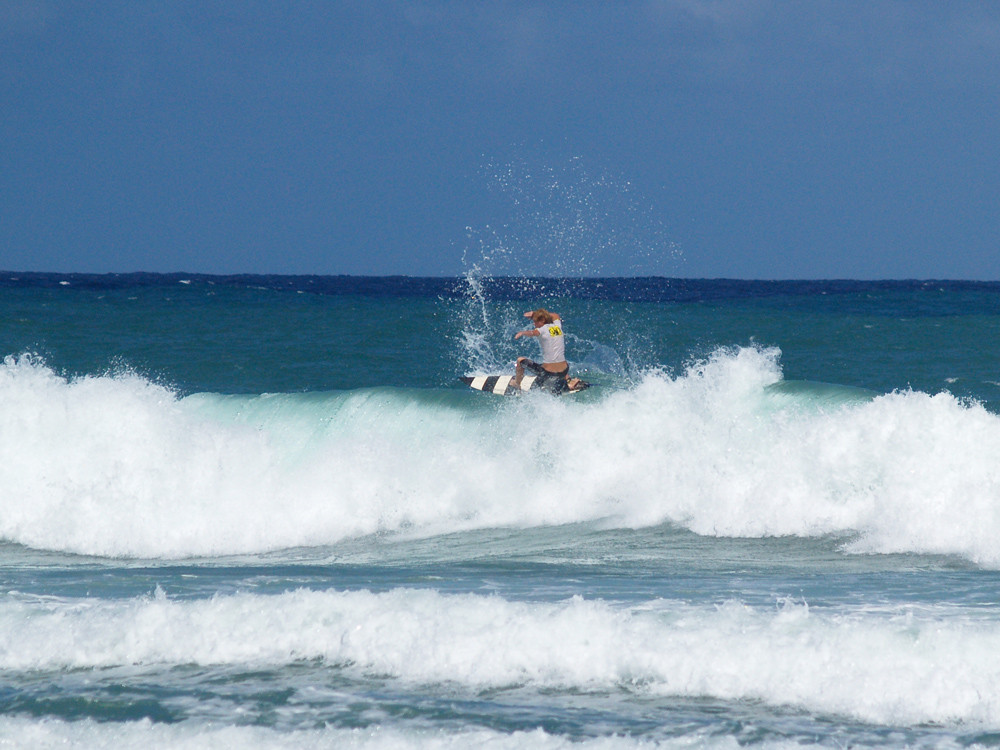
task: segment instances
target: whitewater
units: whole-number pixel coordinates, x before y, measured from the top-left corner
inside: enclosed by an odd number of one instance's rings
[[[600,522],[607,527],[635,528],[670,523],[702,535],[740,537],[846,535],[850,551],[955,554],[992,568],[1000,565],[1000,517],[994,500],[1000,495],[1000,417],[945,393],[898,392],[875,397],[845,389],[837,396],[784,389],[777,351],[744,348],[718,351],[678,375],[647,372],[631,387],[572,402],[535,395],[492,404],[476,393],[427,394],[389,387],[325,393],[243,396],[177,393],[133,374],[66,379],[30,356],[7,356],[0,370],[0,481],[5,489],[4,538],[32,547],[108,557],[169,558],[236,554],[327,544],[374,533],[441,534],[474,529]]]
[[[1000,727],[1000,470],[1000,420],[988,333],[997,329],[996,289],[958,284],[746,284],[659,280],[470,286],[461,280],[173,277],[42,277],[4,279],[0,404],[0,746],[143,747],[585,748],[791,746],[967,747],[995,745]],[[521,351],[512,339],[526,302],[540,296],[564,315],[572,368],[595,386],[573,397],[498,397],[464,388],[457,376],[506,368]]]

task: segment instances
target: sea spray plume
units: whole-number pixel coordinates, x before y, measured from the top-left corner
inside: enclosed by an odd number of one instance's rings
[[[459,289],[463,293],[457,304],[453,307],[457,330],[456,371],[465,374],[488,374],[512,370],[517,354],[512,341],[516,324],[520,319],[517,301],[508,298],[493,299],[491,287],[496,283],[494,279],[484,274],[477,264],[463,274]]]
[[[463,365],[472,372],[487,374],[493,363],[491,343],[489,337],[492,325],[483,282],[478,266],[474,266],[463,274],[462,280],[465,303],[459,333],[459,341],[464,360]]]
[[[666,274],[682,257],[679,247],[667,239],[666,230],[652,208],[626,180],[612,178],[606,171],[592,172],[578,156],[558,165],[529,165],[528,160],[490,161],[483,169],[489,186],[498,198],[498,219],[479,228],[467,227],[466,244],[462,252],[464,305],[459,305],[459,366],[465,373],[485,373],[506,370],[519,352],[508,340],[516,328],[509,321],[518,319],[522,310],[511,302],[512,298],[547,304],[565,314],[571,313],[566,302],[577,294],[576,280],[586,277]],[[647,349],[632,331],[621,341],[595,341],[581,337],[579,341],[590,345],[570,356],[582,359],[590,347],[625,347],[633,372],[651,364],[635,350]],[[592,366],[599,370],[598,362],[622,361],[617,351],[613,357],[595,357]]]
[[[488,261],[485,267],[494,275],[559,278],[670,275],[683,256],[678,245],[668,239],[666,229],[650,202],[638,194],[630,181],[612,176],[608,170],[589,168],[582,157],[574,157],[560,164],[530,164],[527,159],[517,158],[505,163],[490,161],[483,169],[489,184],[507,210],[501,210],[499,220],[480,231],[468,230],[470,245]]]

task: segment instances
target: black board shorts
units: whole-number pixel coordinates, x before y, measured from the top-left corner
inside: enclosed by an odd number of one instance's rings
[[[547,370],[540,364],[526,358],[523,362],[524,368],[537,376],[533,386],[554,393],[561,393],[569,388],[567,381],[568,369],[568,365],[564,370],[554,373]]]

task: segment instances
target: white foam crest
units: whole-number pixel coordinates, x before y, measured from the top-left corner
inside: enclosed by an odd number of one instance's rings
[[[185,664],[278,666],[311,659],[365,675],[417,684],[457,684],[473,689],[523,687],[578,691],[622,689],[643,694],[757,701],[884,724],[960,723],[1000,728],[1000,620],[993,614],[949,607],[905,608],[881,612],[861,610],[816,611],[801,603],[756,609],[734,602],[715,607],[657,601],[629,609],[577,597],[560,603],[527,603],[474,595],[445,595],[429,590],[399,589],[384,593],[299,590],[271,596],[240,594],[201,600],[171,600],[163,594],[127,601],[43,599],[11,594],[0,601],[0,669],[37,670]]]
[[[781,379],[777,350],[719,352],[676,378],[649,375],[634,389],[614,394],[589,411],[568,409],[557,415],[562,429],[557,475],[547,489],[555,493],[561,487],[583,517],[588,502],[595,516],[605,508],[617,523],[641,527],[669,521],[705,535],[748,537],[794,535],[857,534],[851,549],[863,552],[907,552],[959,554],[986,566],[1000,566],[1000,470],[995,458],[1000,452],[1000,419],[979,405],[960,402],[949,394],[901,393],[831,404],[828,397],[796,400],[767,388]]]
[[[190,539],[203,538],[206,521],[217,530],[227,517],[239,516],[243,494],[255,486],[270,487],[275,479],[266,470],[271,463],[265,436],[241,426],[221,433],[207,421],[188,416],[174,393],[137,376],[88,377],[68,382],[29,357],[7,358],[0,370],[0,480],[2,509],[0,531],[5,538],[33,546],[101,554],[157,553],[190,550]],[[210,515],[197,512],[211,507]]]
[[[1000,566],[1000,467],[1000,418],[976,404],[964,404],[948,394],[898,393],[854,402],[772,389],[782,378],[778,350],[741,349],[718,352],[675,376],[651,371],[629,391],[595,390],[561,400],[537,393],[501,401],[465,400],[434,392],[375,389],[339,394],[284,394],[249,397],[195,396],[181,399],[167,389],[133,375],[66,380],[31,358],[7,358],[0,369],[0,536],[29,546],[109,556],[164,557],[229,554],[325,544],[377,532],[405,530],[422,535],[488,527],[521,527],[600,520],[610,525],[633,527],[672,523],[705,535],[745,536],[847,534],[858,552],[912,552],[962,555],[984,566]]]
[[[260,726],[232,726],[195,722],[170,724],[154,723],[147,720],[123,723],[97,722],[90,720],[70,722],[55,720],[0,717],[0,743],[14,747],[28,747],[38,750],[73,748],[127,750],[134,748],[142,750],[293,750],[297,748],[351,750],[465,750],[470,747],[488,750],[588,750],[670,749],[685,750],[695,747],[711,750],[738,750],[741,746],[735,738],[698,733],[681,738],[656,741],[617,736],[575,740],[547,733],[542,729],[504,733],[493,730],[472,728],[454,731],[376,726],[368,728],[346,729],[332,727],[284,732]],[[803,747],[802,743],[766,741],[756,745],[764,750],[793,750]]]
[[[482,495],[480,482],[503,468],[484,454],[482,426],[472,414],[388,392],[363,391],[319,404],[286,396],[252,398],[195,397],[180,399],[167,389],[132,375],[66,380],[31,358],[6,358],[0,376],[0,536],[35,547],[109,556],[163,556],[212,555],[331,543],[344,538],[412,526],[469,522]]]

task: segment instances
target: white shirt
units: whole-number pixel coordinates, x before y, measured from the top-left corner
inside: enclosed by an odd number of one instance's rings
[[[556,318],[552,323],[544,324],[536,329],[543,356],[543,363],[560,363],[565,361],[565,345],[561,320]]]

